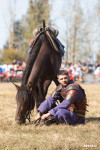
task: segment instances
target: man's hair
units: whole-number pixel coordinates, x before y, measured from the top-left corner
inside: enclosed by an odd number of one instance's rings
[[[68,72],[65,70],[60,70],[57,75],[57,77],[60,75],[65,75],[69,76]]]

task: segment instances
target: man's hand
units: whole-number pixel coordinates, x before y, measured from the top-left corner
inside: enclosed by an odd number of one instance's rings
[[[43,114],[41,117],[42,120],[44,120],[50,116],[52,114],[49,113],[45,113],[47,114]]]
[[[35,120],[37,120],[41,117],[39,113],[38,113],[36,117],[35,116]]]

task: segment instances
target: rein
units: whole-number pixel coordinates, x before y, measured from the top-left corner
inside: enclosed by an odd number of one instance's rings
[[[23,117],[26,117],[24,118],[28,120],[31,125],[30,117],[31,113],[31,111],[33,106],[32,102],[32,98],[33,96],[31,94],[31,103],[30,110],[25,113],[27,114]],[[29,91],[26,93],[32,94],[31,91]]]

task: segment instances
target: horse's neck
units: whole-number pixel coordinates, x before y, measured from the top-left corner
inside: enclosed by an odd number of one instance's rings
[[[30,52],[29,57],[27,62],[26,69],[24,71],[22,79],[22,83],[27,84],[29,76],[30,76],[31,72],[32,69],[36,59],[40,50],[42,43],[42,39],[40,38],[35,45],[31,51],[31,54]]]
[[[27,86],[31,81],[32,85],[36,86],[38,80],[41,70],[42,69],[44,64],[46,60],[46,58],[48,54],[48,50],[47,46],[48,42],[49,41],[45,40],[42,45],[36,59],[32,68],[30,75],[28,79]]]

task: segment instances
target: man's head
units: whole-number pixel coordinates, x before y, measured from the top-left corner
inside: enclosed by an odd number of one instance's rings
[[[64,86],[68,85],[70,78],[67,71],[65,70],[60,70],[57,75],[58,81],[58,82]]]

